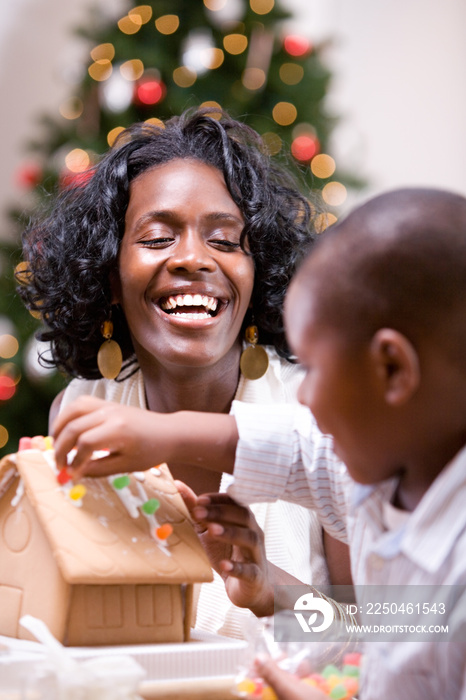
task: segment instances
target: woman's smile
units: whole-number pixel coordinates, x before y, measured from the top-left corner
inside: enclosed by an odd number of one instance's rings
[[[244,222],[242,214],[226,187],[222,173],[214,167],[195,160],[177,159],[145,172],[130,183],[130,198],[125,221],[125,233],[121,244],[118,277],[114,284],[114,301],[122,304],[139,362],[145,356],[155,358],[163,365],[194,363],[199,367],[226,361],[232,352],[238,353],[242,325],[249,306],[254,282],[254,266],[252,257],[242,249],[240,243]]]

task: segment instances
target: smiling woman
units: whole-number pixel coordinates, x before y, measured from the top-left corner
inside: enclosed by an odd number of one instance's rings
[[[229,413],[234,399],[249,402],[295,402],[303,371],[292,361],[283,329],[283,298],[297,265],[314,238],[311,206],[289,172],[269,157],[259,135],[227,115],[214,119],[205,110],[184,113],[160,126],[137,124],[123,132],[112,149],[102,159],[84,185],[61,193],[48,216],[28,228],[22,240],[26,263],[19,291],[28,307],[41,313],[45,326],[40,337],[52,345],[52,364],[74,378],[53,403],[50,418],[84,394],[119,404],[118,411],[130,406],[163,413],[193,411]],[[196,626],[225,634],[241,635],[237,608],[226,599],[225,586],[232,602],[264,615],[273,612],[273,583],[328,583],[322,531],[313,512],[280,501],[273,504],[256,504],[250,510],[231,502],[231,525],[223,532],[203,536],[214,565],[223,575],[202,587]],[[197,493],[225,491],[229,479],[200,468],[176,466],[172,474]],[[119,344],[123,363],[108,371],[106,361],[97,362],[104,336],[117,355]],[[252,348],[254,357],[265,356],[266,360],[253,380],[241,356]],[[77,439],[76,465],[80,461],[87,436]],[[220,568],[225,556],[237,563],[228,573]],[[332,555],[333,540],[326,541],[326,553]]]

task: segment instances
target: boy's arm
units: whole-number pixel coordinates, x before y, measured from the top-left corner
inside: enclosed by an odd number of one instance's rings
[[[322,525],[333,537],[346,542],[347,500],[352,484],[345,467],[333,453],[333,443],[330,437],[321,433],[308,409],[296,404],[276,404],[267,406],[234,401],[231,414],[235,417],[239,436],[234,467],[234,484],[227,490],[236,500],[248,504],[261,501],[286,500],[314,510],[317,514]]]

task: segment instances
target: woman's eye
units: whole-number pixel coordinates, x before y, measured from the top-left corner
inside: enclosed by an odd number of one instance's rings
[[[168,245],[174,241],[173,237],[163,236],[156,236],[158,237],[149,238],[142,240],[141,243],[144,247],[156,248],[161,247]]]
[[[237,250],[240,246],[239,242],[232,241],[225,239],[220,238],[210,239],[210,244],[219,249],[230,251]]]

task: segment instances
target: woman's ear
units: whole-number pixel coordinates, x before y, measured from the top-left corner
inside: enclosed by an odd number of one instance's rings
[[[420,368],[418,354],[409,340],[401,333],[393,329],[383,328],[376,332],[372,339],[370,348],[371,358],[374,364],[378,378],[381,382],[386,402],[393,406],[399,406],[407,402],[418,388],[420,380]]]

